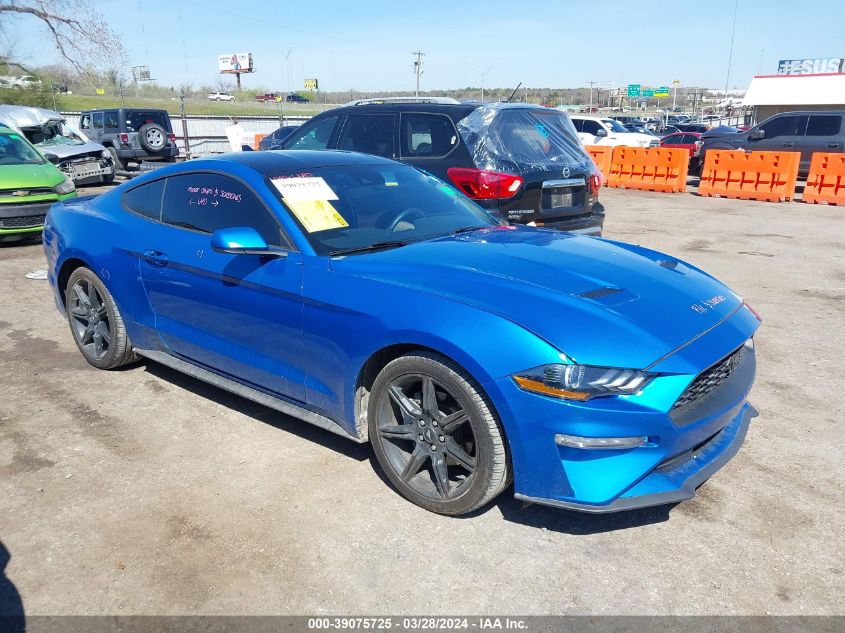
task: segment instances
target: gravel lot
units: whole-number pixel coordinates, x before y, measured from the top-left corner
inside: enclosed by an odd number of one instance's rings
[[[11,557],[4,573],[19,590],[27,614],[316,614],[320,613],[537,614],[845,614],[842,421],[844,412],[841,364],[845,354],[845,209],[796,203],[772,204],[607,189],[602,195],[608,209],[607,237],[635,242],[678,255],[720,277],[755,306],[766,321],[758,336],[759,374],[751,399],[760,412],[739,455],[700,489],[696,499],[674,506],[608,516],[593,516],[517,503],[507,491],[495,504],[466,519],[445,518],[425,512],[400,498],[376,472],[370,450],[149,362],[108,374],[89,367],[75,348],[65,322],[56,311],[46,282],[25,279],[26,273],[45,264],[40,246],[0,246],[0,277],[5,281],[0,311],[0,539]]]

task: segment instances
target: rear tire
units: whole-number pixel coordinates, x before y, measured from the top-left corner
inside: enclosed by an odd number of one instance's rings
[[[113,297],[99,278],[89,268],[81,267],[73,271],[65,289],[66,308],[68,320],[75,343],[82,354],[91,365],[101,369],[114,369],[133,362],[137,358],[126,333],[124,323]]]
[[[420,351],[402,356],[385,366],[374,382],[368,408],[368,430],[377,460],[387,477],[401,494],[414,503],[430,511],[446,515],[463,515],[488,503],[509,484],[510,474],[505,437],[492,406],[478,384],[459,366],[447,358],[433,352]]]

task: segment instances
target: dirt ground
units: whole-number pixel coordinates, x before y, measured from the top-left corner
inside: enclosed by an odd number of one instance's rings
[[[0,277],[4,281],[0,313],[0,538],[10,557],[4,573],[20,594],[26,614],[548,614],[842,614],[845,591],[843,536],[843,361],[845,354],[845,209],[796,203],[772,204],[606,189],[606,236],[665,250],[714,273],[751,302],[765,320],[757,339],[759,373],[751,399],[760,411],[738,456],[700,488],[696,499],[673,506],[604,517],[516,503],[510,490],[484,510],[462,520],[437,516],[411,505],[388,487],[374,466],[370,450],[149,362],[122,371],[102,372],[87,366],[55,308],[46,282],[25,279],[26,272],[45,266],[41,246],[0,246]]]

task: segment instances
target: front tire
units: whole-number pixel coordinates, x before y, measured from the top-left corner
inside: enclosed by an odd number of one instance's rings
[[[464,515],[488,503],[508,485],[510,473],[504,434],[491,405],[478,384],[457,364],[437,353],[421,351],[402,356],[385,366],[374,382],[368,408],[368,430],[377,460],[390,481],[405,498],[430,511],[447,515]]]
[[[74,340],[81,353],[90,364],[101,369],[114,369],[132,362],[137,359],[126,333],[124,323],[114,299],[100,279],[89,268],[79,267],[71,274],[65,290],[67,317]]]
[[[116,171],[121,171],[126,169],[126,164],[119,156],[116,149],[112,146],[108,146],[107,149],[112,159],[115,172]]]

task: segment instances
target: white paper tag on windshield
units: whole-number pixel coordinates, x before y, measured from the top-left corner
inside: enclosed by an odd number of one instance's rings
[[[294,177],[292,178],[275,178],[271,181],[277,189],[286,200],[337,200],[338,197],[325,181],[320,177]]]

